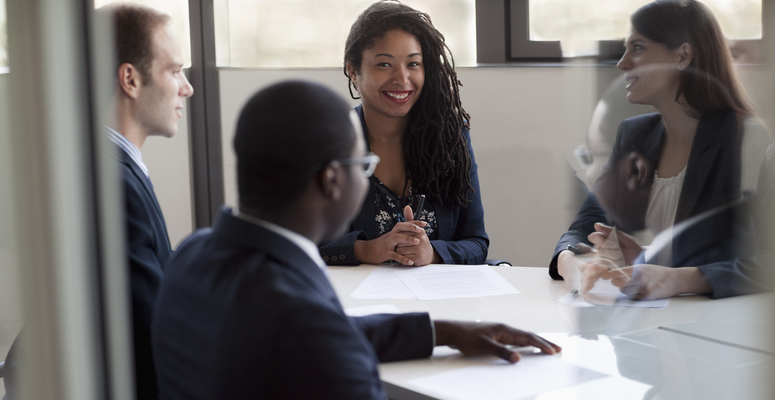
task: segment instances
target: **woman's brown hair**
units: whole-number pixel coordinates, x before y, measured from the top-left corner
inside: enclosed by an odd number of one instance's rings
[[[636,31],[652,41],[663,44],[672,49],[678,48],[685,43],[690,43],[693,53],[693,58],[687,69],[682,73],[676,99],[683,94],[689,106],[701,114],[733,110],[743,116],[753,116],[755,112],[741,84],[733,65],[731,55],[721,29],[712,11],[698,0],[657,0],[638,9],[631,17],[632,26]]]

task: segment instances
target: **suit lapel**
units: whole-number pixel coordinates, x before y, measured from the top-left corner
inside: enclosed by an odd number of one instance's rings
[[[722,147],[718,138],[721,132],[736,132],[736,119],[733,113],[731,119],[728,113],[714,113],[701,120],[696,131],[688,163],[674,223],[678,223],[692,216],[715,161]]]
[[[151,200],[158,218],[162,221],[164,221],[163,214],[153,189],[148,178],[140,168],[125,151],[119,148],[122,155],[122,162],[129,167],[135,177],[141,184],[146,192],[146,193]],[[161,239],[167,242],[167,247],[170,247],[168,235],[166,227],[166,223],[162,223],[162,227],[164,231],[164,237]]]
[[[244,220],[233,215],[231,209],[224,208],[221,213],[213,228],[215,234],[229,241],[251,248],[264,254],[291,270],[297,271],[298,275],[326,299],[333,300],[338,305],[338,299],[336,293],[322,269],[298,246],[289,240],[263,227]]]
[[[660,159],[662,150],[665,140],[664,125],[661,116],[658,122],[650,132],[646,136],[643,140],[643,153],[647,160],[649,160],[656,169]]]

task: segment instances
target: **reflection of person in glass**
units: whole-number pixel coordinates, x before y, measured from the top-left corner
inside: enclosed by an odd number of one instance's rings
[[[353,24],[346,43],[344,73],[348,77],[351,96],[362,99],[362,104],[357,107],[369,149],[382,159],[370,180],[369,191],[361,211],[344,237],[320,247],[324,261],[330,264],[380,263],[391,260],[407,265],[426,265],[431,263],[482,264],[486,259],[489,242],[485,229],[476,165],[469,135],[469,116],[461,105],[458,80],[451,55],[440,32],[434,28],[428,15],[396,1],[380,1],[367,8]],[[427,201],[418,201],[425,194]]]
[[[630,214],[611,216],[611,206],[604,211],[592,196],[585,202],[575,221],[559,241],[550,268],[550,275],[557,280],[580,274],[582,290],[590,288],[600,278],[609,279],[625,293],[635,298],[662,298],[684,293],[707,294],[715,298],[744,294],[762,288],[756,278],[756,272],[769,264],[760,257],[743,258],[721,251],[715,260],[707,256],[689,257],[699,249],[687,244],[662,265],[643,264],[610,271],[604,266],[578,261],[574,253],[566,249],[570,244],[589,252],[589,244],[601,245],[612,228],[601,223],[613,220],[628,221],[627,232],[645,228],[655,235],[687,219],[738,201],[744,193],[767,193],[758,187],[771,139],[765,129],[756,122],[752,108],[740,84],[721,30],[711,11],[700,2],[693,0],[659,0],[639,8],[631,17],[632,28],[625,44],[627,50],[617,66],[626,73],[628,102],[653,106],[660,112],[627,119],[621,123],[612,155],[602,176],[595,185],[596,193],[605,192],[599,186],[608,182],[624,182],[617,188],[608,192],[627,191],[627,196],[649,196],[644,199],[628,198],[633,207],[615,212]],[[632,237],[619,231],[618,239],[628,265],[632,265],[643,249]],[[717,228],[715,234],[732,240],[733,229]],[[630,185],[621,176],[622,170],[631,175]]]
[[[584,144],[575,149],[574,153],[580,165],[584,170],[584,174],[579,176],[590,189],[602,172],[612,152],[618,127],[622,120],[655,111],[652,107],[630,103],[623,100],[622,94],[627,83],[621,76],[612,81],[601,97],[594,109]]]

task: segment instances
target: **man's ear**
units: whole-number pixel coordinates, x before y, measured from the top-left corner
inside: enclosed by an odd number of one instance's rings
[[[129,63],[124,63],[119,66],[118,71],[118,85],[121,91],[130,98],[136,99],[141,85],[142,84],[140,74],[136,67]]]
[[[337,161],[333,161],[320,171],[318,172],[317,177],[321,191],[324,197],[332,201],[338,201],[342,195],[342,183],[341,164]]]
[[[627,156],[627,176],[626,181],[627,187],[631,192],[649,186],[651,176],[653,173],[649,162],[646,158],[639,154],[632,152]]]

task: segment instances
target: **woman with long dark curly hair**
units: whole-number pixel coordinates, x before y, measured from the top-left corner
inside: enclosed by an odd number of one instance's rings
[[[361,14],[351,28],[345,47],[344,71],[353,98],[362,100],[362,104],[356,108],[370,151],[378,155],[381,160],[370,180],[370,189],[361,211],[348,233],[338,240],[320,247],[324,261],[330,264],[380,263],[392,260],[405,265],[426,265],[431,263],[480,264],[485,262],[489,241],[485,228],[476,166],[469,136],[469,116],[461,105],[458,80],[452,56],[441,33],[432,25],[430,16],[396,1],[383,0],[372,5]]]

